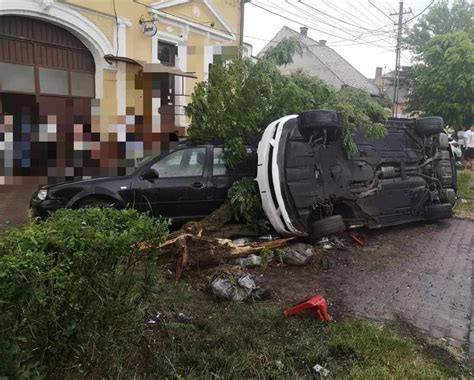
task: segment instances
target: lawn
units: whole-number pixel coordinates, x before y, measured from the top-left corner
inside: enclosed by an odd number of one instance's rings
[[[457,194],[459,198],[456,203],[454,210],[456,216],[474,218],[474,173],[470,170],[463,170],[458,172],[457,178],[458,180],[458,185]]]
[[[207,292],[193,289],[185,283],[160,282],[147,302],[149,315],[162,312],[167,316],[162,323],[148,324],[146,316],[141,320],[129,320],[122,318],[110,325],[108,329],[91,338],[89,345],[82,347],[73,361],[66,361],[55,371],[58,376],[70,375],[79,376],[90,375],[120,378],[165,378],[176,379],[211,378],[215,379],[226,378],[314,378],[318,376],[312,368],[316,363],[325,366],[330,372],[330,378],[436,378],[468,376],[468,371],[462,362],[441,346],[428,343],[420,334],[402,324],[388,326],[366,321],[353,321],[321,323],[310,313],[289,318],[282,316],[281,306],[271,301],[243,303],[229,303],[216,301]],[[178,323],[175,317],[180,312],[193,317],[193,324]],[[401,337],[397,331],[401,331],[405,337]]]

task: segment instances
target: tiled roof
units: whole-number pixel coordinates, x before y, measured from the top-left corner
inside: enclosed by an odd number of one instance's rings
[[[304,47],[305,47],[335,75],[344,85],[355,88],[365,90],[371,94],[378,95],[379,91],[375,85],[348,62],[330,47],[324,45],[285,26],[277,35],[289,34],[291,36],[298,38]],[[262,51],[266,50],[269,46],[267,45]]]

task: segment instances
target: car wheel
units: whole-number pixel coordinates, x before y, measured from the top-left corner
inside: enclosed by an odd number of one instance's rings
[[[298,115],[298,127],[299,131],[306,139],[310,139],[311,136],[322,137],[325,135],[326,140],[332,141],[336,140],[341,134],[341,129],[339,124],[337,112],[333,110],[312,110],[303,112]]]
[[[346,228],[345,224],[341,215],[335,215],[313,222],[311,226],[311,238],[313,241],[315,243],[321,239],[322,237],[344,231]]]
[[[425,209],[426,218],[429,220],[435,220],[444,219],[452,217],[452,208],[451,204],[438,204],[434,205],[428,206]]]
[[[80,202],[78,208],[115,208],[117,207],[115,202],[111,200],[100,199],[96,198],[89,198]]]
[[[438,136],[436,143],[437,143],[438,147],[442,149],[446,149],[450,147],[448,136],[444,133],[440,133]]]
[[[443,119],[440,117],[426,117],[422,118],[416,119],[415,124],[415,129],[417,133],[422,136],[430,136],[444,132],[443,127]]]

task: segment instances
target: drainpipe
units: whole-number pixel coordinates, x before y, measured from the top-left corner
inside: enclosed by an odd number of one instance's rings
[[[242,58],[243,54],[243,43],[244,35],[243,37],[244,32],[245,4],[251,0],[241,0],[240,3],[240,17],[239,46],[239,58]]]

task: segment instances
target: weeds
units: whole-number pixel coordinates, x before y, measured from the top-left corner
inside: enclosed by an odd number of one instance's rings
[[[463,217],[469,217],[474,218],[474,173],[469,170],[458,171],[457,178],[458,184],[457,195],[460,197],[457,201],[454,209],[456,214]]]
[[[169,379],[196,378],[314,378],[313,366],[318,363],[329,369],[331,378],[441,378],[468,375],[467,371],[459,361],[452,359],[456,365],[447,366],[436,357],[430,357],[412,338],[401,338],[392,328],[364,321],[350,321],[324,324],[315,319],[311,313],[289,318],[283,316],[280,305],[272,302],[248,303],[235,303],[217,302],[208,293],[191,290],[187,284],[162,283],[148,300],[150,313],[160,311],[173,315],[182,312],[193,317],[193,327],[172,321],[150,325],[138,323],[134,334],[130,331],[130,341],[124,346],[112,336],[101,342],[108,347],[97,352],[94,365],[89,367],[87,375],[105,376],[127,378],[165,378]],[[129,355],[124,355],[124,349],[129,350]]]

